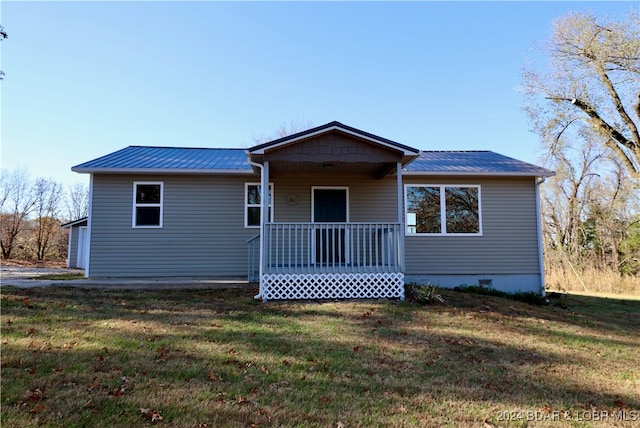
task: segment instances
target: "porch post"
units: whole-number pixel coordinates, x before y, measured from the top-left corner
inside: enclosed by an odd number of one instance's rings
[[[264,293],[264,284],[263,277],[266,266],[265,256],[266,258],[265,243],[266,243],[265,236],[265,225],[268,221],[269,191],[269,162],[264,160],[261,172],[261,188],[260,199],[261,203],[260,208],[260,252],[259,275],[260,293],[263,300],[265,300]]]
[[[404,274],[405,265],[405,247],[404,242],[405,230],[405,226],[403,197],[404,195],[402,177],[402,162],[397,162],[396,172],[397,180],[397,207],[398,223],[400,224],[399,249],[399,258],[400,268]]]

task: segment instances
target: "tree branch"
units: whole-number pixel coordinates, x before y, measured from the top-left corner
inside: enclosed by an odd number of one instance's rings
[[[628,127],[634,141],[636,150],[640,145],[640,135],[637,126],[628,114],[614,86],[609,77],[606,73],[601,63],[596,62],[594,65],[613,101],[615,106],[623,121]]]
[[[605,144],[614,151],[614,152],[623,162],[628,171],[635,177],[640,177],[640,171],[636,166],[635,162],[629,156],[621,147],[625,147],[633,153],[639,153],[640,147],[635,144],[635,142],[627,138],[620,132],[600,117],[596,110],[590,105],[582,100],[558,97],[546,97],[555,101],[564,101],[569,102],[580,109],[590,118],[593,125],[605,132],[610,137]]]

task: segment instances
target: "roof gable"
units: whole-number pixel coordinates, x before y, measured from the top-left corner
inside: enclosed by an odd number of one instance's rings
[[[294,144],[325,134],[335,132],[344,134],[370,143],[379,145],[383,147],[401,152],[405,156],[418,156],[419,150],[373,134],[348,126],[336,121],[329,123],[284,137],[265,143],[251,147],[247,151],[247,153],[261,155],[268,151]]]

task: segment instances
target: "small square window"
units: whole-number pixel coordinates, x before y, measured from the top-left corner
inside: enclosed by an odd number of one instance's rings
[[[135,228],[158,228],[162,227],[163,202],[163,183],[159,182],[150,183],[144,182],[134,182],[134,201],[132,226]]]

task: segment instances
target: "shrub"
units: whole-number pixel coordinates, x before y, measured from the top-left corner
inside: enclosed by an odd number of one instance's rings
[[[439,293],[439,288],[435,285],[428,284],[423,286],[413,283],[405,284],[405,300],[423,305],[436,303],[443,304],[445,301],[444,297]]]

